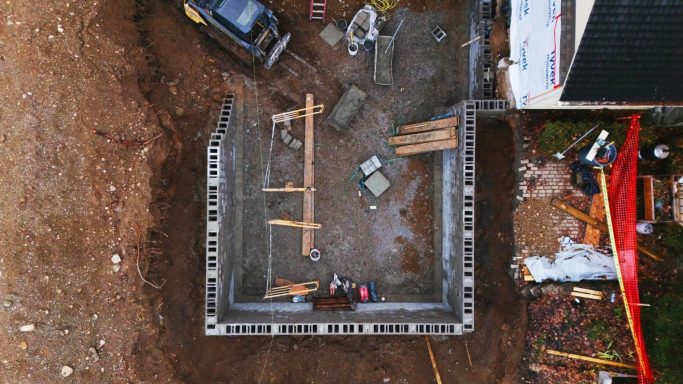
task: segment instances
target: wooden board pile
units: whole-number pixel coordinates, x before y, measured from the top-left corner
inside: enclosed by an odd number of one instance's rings
[[[388,141],[389,145],[395,146],[396,156],[407,156],[435,151],[456,148],[458,143],[457,136],[458,117],[450,117],[443,119],[430,121],[400,126],[397,129],[397,135],[389,138]]]

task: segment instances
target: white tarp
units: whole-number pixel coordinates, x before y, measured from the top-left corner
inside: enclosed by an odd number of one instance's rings
[[[534,256],[528,257],[523,261],[536,282],[540,283],[546,280],[551,280],[561,282],[577,282],[583,280],[617,280],[617,275],[614,262],[612,257],[595,251],[593,245],[575,244],[563,247],[563,250],[555,254],[555,258],[553,262],[547,257]]]
[[[510,29],[510,59],[516,63],[508,68],[509,77],[517,108],[522,108],[530,103],[532,99],[543,95],[559,86],[559,58],[561,22],[561,0],[511,0],[512,9]]]

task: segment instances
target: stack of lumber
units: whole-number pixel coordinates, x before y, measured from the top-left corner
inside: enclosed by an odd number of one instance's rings
[[[351,303],[347,297],[343,296],[344,297],[313,297],[313,310],[320,311],[349,311],[355,309],[355,305]]]
[[[400,126],[397,129],[397,135],[389,138],[388,141],[389,145],[395,146],[396,156],[406,156],[447,149],[452,149],[457,147],[457,133],[458,117],[450,117],[443,119],[430,121]]]

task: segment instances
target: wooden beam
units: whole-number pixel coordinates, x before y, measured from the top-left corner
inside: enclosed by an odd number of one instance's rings
[[[395,136],[388,138],[388,145],[404,145],[437,141],[449,139],[457,137],[457,130],[454,126],[449,128],[441,129],[427,132]]]
[[[295,227],[307,229],[318,229],[322,226],[316,223],[304,222],[276,219],[272,219],[268,221],[268,224],[284,226]]]
[[[625,368],[636,369],[636,366],[634,365],[611,361],[611,360],[600,359],[591,357],[574,354],[570,353],[562,352],[550,349],[545,349],[546,353],[552,355],[564,357],[579,360],[600,364],[621,367]]]
[[[314,188],[314,117],[311,113],[305,116],[304,162],[304,188]],[[314,191],[308,190],[303,192],[303,222],[314,222]],[[301,254],[308,257],[312,248],[314,248],[314,230],[304,227],[302,235],[302,241]],[[313,94],[306,94],[306,109],[313,108],[314,104]]]
[[[452,138],[454,139],[450,139],[432,142],[417,144],[407,145],[396,147],[396,156],[406,156],[423,153],[453,148],[457,148],[457,138]]]
[[[262,188],[262,191],[267,192],[302,192],[311,191],[315,192],[316,190],[315,188],[295,187],[286,187],[282,188]]]
[[[405,125],[399,126],[396,131],[400,134],[407,134],[423,132],[439,129],[458,126],[458,117],[452,117],[443,119],[424,122]]]
[[[597,228],[602,232],[608,233],[607,225],[603,222],[593,218],[562,200],[557,198],[552,198],[551,205],[584,222]],[[661,257],[651,250],[639,244],[637,249],[640,253],[657,261],[662,261]]]
[[[599,221],[603,222],[605,217],[605,213],[604,200],[602,194],[594,194],[592,200],[589,216],[594,218]],[[591,225],[586,225],[586,229],[584,235],[583,244],[590,244],[595,246],[599,245],[601,231],[597,228]]]
[[[573,287],[573,291],[578,292],[580,292],[594,295],[598,296],[602,296],[604,294],[600,291],[594,290],[578,287]]]

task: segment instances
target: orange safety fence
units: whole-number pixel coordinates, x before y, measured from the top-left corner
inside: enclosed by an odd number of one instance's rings
[[[636,182],[638,159],[640,120],[640,115],[632,115],[630,121],[630,125],[626,139],[612,168],[609,188],[605,187],[603,171],[601,173],[607,220],[617,272],[625,308],[629,324],[634,341],[638,360],[638,375],[639,383],[654,383],[654,378],[646,351],[640,320],[640,302],[638,286],[638,261],[636,227]]]

